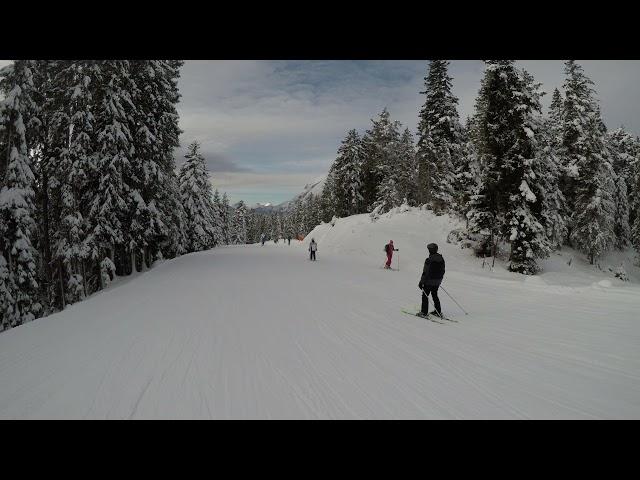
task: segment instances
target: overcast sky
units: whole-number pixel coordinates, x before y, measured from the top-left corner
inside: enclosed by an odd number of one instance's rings
[[[214,186],[228,193],[233,203],[243,198],[248,204],[285,201],[300,191],[304,185],[327,171],[347,130],[354,128],[362,132],[370,126],[370,122],[386,105],[392,117],[415,132],[417,115],[424,98],[422,92],[428,61],[186,61],[179,84],[182,98],[179,106],[182,148],[177,153],[177,163],[182,164],[185,147],[194,139],[200,141],[211,173]],[[588,76],[593,80],[605,122],[611,130],[623,124],[636,135],[640,133],[640,120],[637,113],[640,102],[640,61],[579,61]],[[451,61],[450,69],[454,93],[460,98],[459,111],[462,119],[471,114],[484,67],[480,60]],[[549,94],[542,99],[546,109],[554,87],[560,87],[564,79],[562,60],[520,61],[519,66],[526,68]]]
[[[186,61],[180,84],[182,96],[180,107],[183,147],[196,138],[202,143],[215,187],[228,191],[233,202],[243,198],[247,203],[284,201],[300,191],[304,184],[327,171],[347,130],[353,128],[362,132],[370,126],[370,120],[386,106],[393,117],[415,132],[418,111],[424,100],[422,90],[428,62],[424,61]],[[610,129],[623,124],[635,134],[640,133],[640,121],[636,113],[640,100],[640,61],[580,61],[587,75],[594,81],[605,122]],[[462,119],[471,114],[484,68],[482,61],[452,61],[450,67],[454,92],[460,99],[459,110]],[[520,61],[519,65],[527,69],[549,94],[542,98],[546,109],[554,87],[560,87],[564,79],[563,61]]]

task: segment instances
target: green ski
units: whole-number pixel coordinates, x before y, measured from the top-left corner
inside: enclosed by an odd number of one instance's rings
[[[436,320],[430,316],[424,317],[420,316],[416,313],[415,312],[411,312],[405,309],[401,309],[402,312],[406,314],[414,316],[418,318],[423,318],[430,321],[435,322],[433,323],[445,324],[445,322]]]

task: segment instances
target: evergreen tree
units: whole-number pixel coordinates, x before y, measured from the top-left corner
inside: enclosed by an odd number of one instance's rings
[[[614,221],[613,230],[615,237],[615,247],[621,251],[629,245],[631,234],[629,218],[629,206],[627,196],[627,183],[622,175],[617,175],[615,182],[615,188],[613,201],[614,205]]]
[[[334,202],[334,214],[343,217],[359,213],[362,207],[363,196],[362,195],[362,169],[363,153],[360,139],[355,129],[351,129],[348,133],[338,150],[338,156],[331,167],[333,194]]]
[[[232,237],[231,233],[232,229],[230,211],[230,207],[228,197],[225,191],[222,198],[221,219],[223,242],[226,246],[227,245],[232,243]]]
[[[400,179],[404,173],[401,170],[402,166],[400,158],[400,135],[399,130],[401,126],[397,121],[391,122],[388,113],[385,117],[381,116],[381,120],[378,125],[374,125],[371,136],[373,149],[377,158],[375,166],[378,172],[379,181],[377,185],[376,196],[374,207],[378,207],[380,212],[385,212],[402,203]]]
[[[338,209],[335,194],[336,188],[335,176],[333,172],[333,165],[325,180],[322,192],[320,196],[319,203],[320,217],[322,221],[329,222],[336,214]],[[291,212],[289,212],[287,216],[291,218]],[[289,222],[289,228],[291,228],[291,220]],[[291,232],[292,236],[293,232]]]
[[[246,206],[242,200],[240,200],[235,208],[233,220],[233,236],[234,234],[233,243],[236,244],[247,244],[247,229],[246,220],[247,210]]]
[[[91,223],[90,227],[89,244],[91,248],[91,258],[98,263],[101,274],[101,282],[102,286],[108,283],[116,272],[116,261],[120,267],[118,272],[125,274],[121,264],[126,232],[130,225],[128,214],[131,207],[131,198],[132,186],[128,182],[133,179],[130,161],[130,155],[132,148],[129,126],[132,122],[129,113],[131,86],[128,61],[103,61],[97,67],[95,99],[96,103],[95,120],[95,131],[97,136],[96,153],[97,178],[91,179],[96,183],[89,187],[94,194],[91,200],[89,214]],[[116,260],[116,254],[120,260]]]
[[[548,255],[549,245],[543,225],[544,190],[538,182],[536,172],[540,172],[541,150],[536,134],[540,129],[540,100],[539,86],[527,72],[519,72],[511,60],[488,61],[480,93],[480,97],[476,104],[476,113],[474,138],[481,162],[481,178],[476,194],[472,199],[472,207],[469,216],[472,229],[488,235],[491,244],[495,246],[496,236],[507,238],[511,244],[509,270],[532,275],[538,270],[536,259]]]
[[[475,190],[477,187],[477,182],[480,175],[480,168],[474,143],[472,137],[472,124],[471,119],[467,119],[467,122],[462,131],[461,138],[462,146],[460,155],[458,156],[454,165],[455,172],[454,187],[454,210],[459,214],[466,218],[470,208],[470,203]]]
[[[638,254],[637,259],[640,266],[640,213],[637,213],[633,222],[630,235],[631,237],[631,243]],[[638,201],[640,201],[640,161],[636,161],[633,170],[633,175],[632,196]]]
[[[204,158],[200,154],[198,142],[194,141],[189,146],[185,157],[187,161],[181,166],[179,176],[179,184],[181,199],[184,208],[188,241],[187,251],[191,252],[204,250],[212,248],[216,242],[216,222],[211,191],[212,189]]]
[[[3,69],[0,79],[0,89],[5,97],[0,104],[0,134],[4,148],[4,159],[3,176],[0,185],[0,300],[2,323],[4,328],[18,325],[35,319],[41,311],[41,305],[38,299],[37,265],[38,253],[32,244],[35,233],[34,176],[28,144],[28,121],[36,108],[33,98],[33,61],[17,60],[11,67]]]
[[[504,197],[510,193],[504,187],[507,182],[504,177],[504,165],[510,149],[517,142],[514,138],[516,121],[512,118],[517,101],[513,96],[514,90],[513,86],[518,83],[518,76],[512,61],[505,60],[501,61],[487,61],[485,72],[476,102],[471,132],[480,167],[480,178],[469,203],[468,219],[471,230],[487,236],[490,246],[495,250],[496,243],[500,228],[505,224],[504,207],[508,200]]]
[[[158,243],[161,250],[156,254],[171,257],[180,255],[186,251],[186,238],[184,226],[184,221],[185,214],[181,203],[174,155],[174,151],[179,145],[179,136],[182,132],[178,126],[179,116],[176,108],[180,98],[178,83],[181,68],[184,62],[180,60],[170,60],[156,63],[156,71],[160,71],[162,77],[161,92],[156,101],[156,116],[157,140],[160,144],[161,166],[163,173],[159,178],[162,184],[158,190],[160,193],[156,197],[156,207],[161,213],[161,220],[165,228],[149,247],[149,252],[152,256],[158,249]]]
[[[12,283],[6,260],[3,254],[0,254],[0,332],[9,328],[11,328],[12,324],[10,315],[12,315],[14,310],[14,300],[11,293],[13,289],[11,283]]]
[[[418,205],[418,191],[417,176],[418,170],[416,152],[414,144],[413,136],[407,127],[403,132],[398,145],[397,183],[398,193],[398,197],[412,205]]]
[[[89,293],[86,266],[90,253],[88,234],[89,226],[86,206],[91,202],[91,193],[87,188],[89,180],[96,177],[95,155],[93,150],[95,143],[92,89],[96,80],[95,61],[64,61],[53,67],[53,85],[49,92],[50,100],[47,110],[51,111],[46,142],[48,157],[43,163],[43,167],[48,169],[49,183],[41,188],[49,188],[50,219],[53,223],[51,234],[53,254],[53,264],[57,265],[58,279],[60,286],[60,308],[85,298]]]
[[[513,98],[516,104],[513,120],[515,129],[515,144],[508,150],[511,158],[507,157],[504,166],[504,185],[510,185],[511,194],[506,209],[506,218],[510,231],[511,252],[509,270],[526,274],[535,274],[539,269],[535,259],[547,257],[550,249],[543,223],[544,196],[546,192],[540,182],[542,157],[545,153],[535,135],[541,136],[540,128],[542,124],[537,115],[541,113],[539,85],[525,70],[513,85]]]
[[[398,138],[398,127],[391,119],[388,111],[385,107],[376,120],[372,120],[372,127],[366,132],[361,141],[364,158],[362,164],[362,191],[364,210],[366,212],[370,211],[382,202],[387,204],[392,203],[384,197],[393,189],[393,178],[388,178],[394,163],[394,152],[393,148]],[[382,181],[386,179],[387,185],[381,187]]]
[[[608,162],[605,141],[606,133],[591,86],[593,82],[584,75],[582,68],[571,59],[565,63],[566,80],[564,85],[565,97],[563,116],[563,140],[562,151],[565,174],[563,185],[566,198],[572,215],[569,224],[569,238],[577,247],[588,255],[591,263],[613,245],[615,237],[614,230],[615,205],[613,197],[615,190],[613,167]]]
[[[426,95],[425,103],[419,114],[417,160],[418,158],[418,175],[420,202],[429,204],[437,211],[446,210],[452,206],[453,202],[455,183],[455,166],[460,162],[459,158],[462,153],[462,131],[456,107],[458,100],[451,92],[452,79],[448,74],[448,68],[449,62],[445,60],[431,60],[425,82],[425,91],[421,93]]]
[[[553,133],[552,120],[548,119],[541,122],[537,131],[538,144],[537,160],[534,171],[537,185],[540,190],[541,214],[541,223],[545,229],[550,248],[557,249],[561,247],[567,235],[567,208],[565,199],[560,187],[561,166],[560,162],[558,137]]]
[[[564,102],[561,94],[559,90],[555,88],[552,96],[552,100],[549,109],[549,126],[553,135],[557,135],[561,136],[562,132],[563,113],[564,107]]]
[[[630,224],[633,224],[637,211],[637,199],[633,196],[634,176],[634,169],[636,164],[640,158],[640,144],[637,137],[635,137],[624,129],[624,127],[620,127],[614,131],[609,133],[607,145],[612,164],[617,176],[621,177],[624,181],[627,192],[627,202],[629,209],[628,213]]]

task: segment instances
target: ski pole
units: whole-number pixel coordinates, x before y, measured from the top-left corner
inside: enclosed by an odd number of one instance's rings
[[[466,315],[468,315],[468,311],[467,313],[462,306],[444,289],[445,288],[441,286],[442,290],[458,305],[465,314]]]

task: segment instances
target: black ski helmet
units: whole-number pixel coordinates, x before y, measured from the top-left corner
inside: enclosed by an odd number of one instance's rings
[[[433,243],[431,243],[427,245],[427,248],[430,254],[432,254],[437,253],[438,249],[438,248],[437,244]]]

